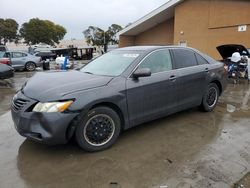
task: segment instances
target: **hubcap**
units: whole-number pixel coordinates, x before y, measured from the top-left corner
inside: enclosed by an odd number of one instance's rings
[[[110,116],[103,114],[99,114],[90,118],[87,122],[85,127],[84,128],[84,137],[85,139],[90,145],[95,146],[100,146],[104,145],[109,142],[112,138],[114,134],[115,130],[115,126],[114,122]]]
[[[215,104],[217,100],[217,90],[213,87],[211,87],[208,92],[206,101],[209,107],[213,107]]]
[[[28,63],[26,66],[27,70],[32,71],[35,69],[35,65],[32,63]]]

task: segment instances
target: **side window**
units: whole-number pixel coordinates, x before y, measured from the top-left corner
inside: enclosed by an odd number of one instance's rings
[[[18,58],[22,57],[22,53],[20,52],[13,52],[12,55],[13,58]]]
[[[192,50],[180,49],[174,49],[172,50],[174,57],[174,63],[177,69],[178,68],[183,68],[192,66],[196,66],[197,64],[196,58],[194,52],[190,51]]]
[[[172,70],[172,65],[171,58],[169,50],[161,50],[154,52],[147,57],[143,61],[139,66],[139,68],[148,68],[150,69],[152,74],[154,73],[161,72],[165,71]]]
[[[28,54],[22,53],[22,57],[26,57],[27,55]]]
[[[196,53],[195,56],[196,54],[197,61],[199,65],[208,64],[208,62],[200,55]]]

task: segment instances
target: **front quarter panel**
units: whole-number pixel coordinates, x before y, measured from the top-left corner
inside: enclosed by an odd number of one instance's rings
[[[80,114],[86,114],[93,106],[105,103],[109,103],[117,106],[120,110],[123,115],[124,121],[124,129],[128,128],[129,125],[127,109],[126,97],[125,86],[125,78],[121,76],[117,77],[116,77],[110,81],[107,85],[100,87],[85,90],[69,94],[64,96],[65,99],[74,98],[75,102],[70,106],[69,110],[72,111],[77,111],[82,113]]]

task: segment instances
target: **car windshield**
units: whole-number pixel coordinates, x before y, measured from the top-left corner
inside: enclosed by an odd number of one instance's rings
[[[113,76],[117,76],[124,72],[127,67],[141,54],[139,52],[123,51],[112,51],[110,52],[105,54],[92,61],[81,69],[80,71],[82,72],[86,72],[86,73],[98,75]]]

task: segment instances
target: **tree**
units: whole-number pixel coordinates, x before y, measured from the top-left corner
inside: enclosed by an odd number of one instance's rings
[[[100,46],[98,45],[103,45],[104,43],[104,30],[103,30],[98,27],[93,26],[89,26],[88,29],[87,29],[84,31],[83,32],[84,35],[87,43],[90,44]]]
[[[0,18],[0,43],[6,44],[8,42],[12,42],[16,40],[18,36],[17,33],[18,27],[18,23],[13,19],[4,19]]]
[[[55,43],[59,43],[59,40],[63,39],[63,38],[66,33],[67,32],[65,28],[59,25],[57,25],[51,21],[47,20],[41,20],[37,18],[32,18],[34,19],[30,19],[29,22],[24,23],[20,29],[20,34],[24,39],[26,44],[32,44],[45,43],[50,45],[54,45]]]
[[[105,31],[98,27],[92,26],[90,26],[84,31],[83,32],[84,35],[87,43],[90,44],[100,46],[100,45],[104,45],[104,46],[110,43],[113,44],[118,44],[118,40],[116,36],[117,33],[122,30],[122,28],[121,26],[116,24],[112,24],[108,29],[109,30]]]
[[[107,35],[108,39],[109,37],[109,42],[112,44],[118,44],[119,42],[118,38],[117,38],[116,34],[123,29],[120,25],[114,24],[113,24],[108,28]]]

